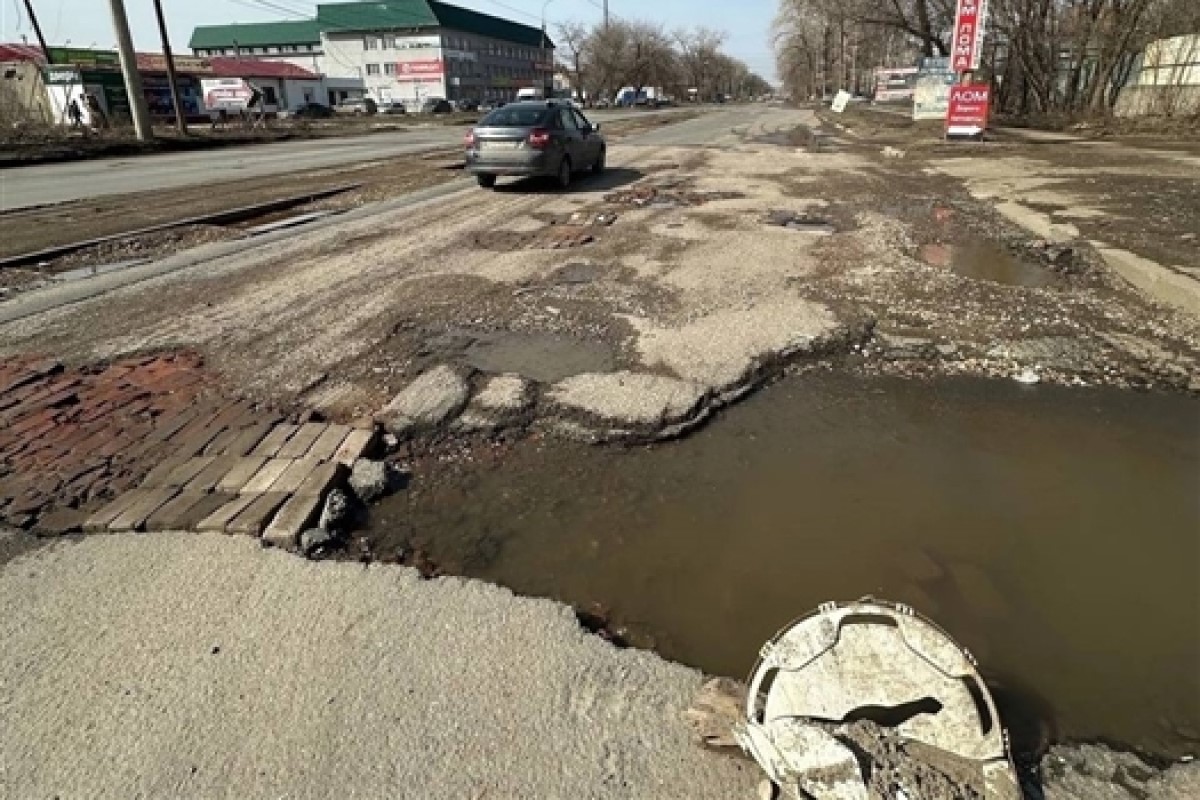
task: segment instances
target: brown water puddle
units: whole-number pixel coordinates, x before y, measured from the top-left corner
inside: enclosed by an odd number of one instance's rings
[[[1062,278],[1046,267],[1020,259],[999,245],[986,239],[971,239],[953,244],[931,244],[923,246],[920,251],[920,259],[933,266],[948,269],[964,277],[1014,286],[1033,288],[1053,287],[1062,285]]]
[[[726,413],[714,425],[685,441],[648,449],[622,450],[527,442],[494,467],[456,475],[420,474],[411,490],[372,513],[376,553],[414,537],[445,567],[530,594],[610,607],[617,622],[647,633],[660,653],[717,674],[744,676],[761,644],[782,625],[826,600],[875,595],[907,602],[937,621],[975,653],[984,669],[1024,710],[1050,707],[1057,737],[1103,737],[1166,754],[1194,753],[1200,742],[1200,406],[1195,398],[957,379],[925,383],[814,373],[776,385]]]

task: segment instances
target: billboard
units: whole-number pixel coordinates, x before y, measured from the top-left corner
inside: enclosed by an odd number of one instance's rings
[[[952,70],[949,57],[942,58],[924,58],[920,59],[913,97],[913,120],[945,120],[948,111],[950,89],[957,81],[957,74]]]
[[[396,66],[396,80],[400,81],[424,78],[440,78],[444,73],[444,60],[439,59],[423,59],[398,62]]]

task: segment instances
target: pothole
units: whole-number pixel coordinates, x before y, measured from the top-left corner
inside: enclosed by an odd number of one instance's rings
[[[1030,288],[1053,288],[1061,285],[1061,278],[1046,267],[1021,259],[997,244],[983,238],[972,238],[951,244],[928,244],[921,247],[919,253],[921,260],[932,266],[949,270],[964,277],[1006,285]]]
[[[679,189],[672,187],[646,186],[613,192],[605,196],[605,201],[609,203],[639,207],[670,208],[685,206],[697,206],[720,200],[745,199],[746,194],[736,191],[694,191]]]
[[[833,234],[837,230],[833,223],[827,219],[804,213],[799,213],[783,210],[774,210],[769,212],[763,220],[766,225],[776,226],[798,231],[822,234]]]
[[[471,235],[470,243],[473,248],[504,252],[533,249],[569,249],[581,247],[595,241],[594,229],[589,225],[554,225],[534,231],[492,231],[478,232]]]
[[[552,383],[572,376],[590,372],[610,372],[616,367],[613,351],[606,344],[557,334],[504,332],[493,334],[479,334],[463,353],[465,362],[476,369],[492,373],[516,373],[526,378],[545,383]]]

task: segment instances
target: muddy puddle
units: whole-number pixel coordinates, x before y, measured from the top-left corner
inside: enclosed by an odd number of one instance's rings
[[[1179,396],[956,379],[922,382],[821,373],[794,378],[761,392],[688,440],[653,448],[622,450],[526,441],[493,467],[437,467],[371,514],[377,553],[414,540],[447,570],[498,582],[524,594],[558,598],[584,608],[598,602],[640,642],[711,673],[743,677],[761,644],[786,622],[827,600],[873,595],[904,601],[933,618],[973,651],[1014,714],[1035,714],[1056,738],[1105,738],[1172,755],[1198,751],[1200,738],[1200,401]]]
[[[545,383],[552,383],[568,377],[588,372],[612,370],[615,362],[611,349],[599,341],[587,341],[566,336],[541,333],[505,333],[490,335],[481,335],[465,350],[464,361],[474,368],[492,373],[514,373]]]
[[[1046,267],[1020,258],[992,241],[980,238],[975,238],[952,244],[933,244],[922,246],[920,253],[922,260],[933,266],[948,269],[964,277],[1007,285],[1031,288],[1042,288],[1062,286],[1062,279],[1055,273]]]

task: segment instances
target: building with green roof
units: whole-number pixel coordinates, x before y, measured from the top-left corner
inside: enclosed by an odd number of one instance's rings
[[[308,20],[197,27],[189,45],[198,56],[229,55],[291,61],[334,79],[363,81],[367,94],[382,102],[420,103],[428,98],[510,100],[521,86],[546,85],[553,70],[553,43],[540,28],[434,0],[375,0],[371,2],[342,2],[317,4],[315,19]]]

